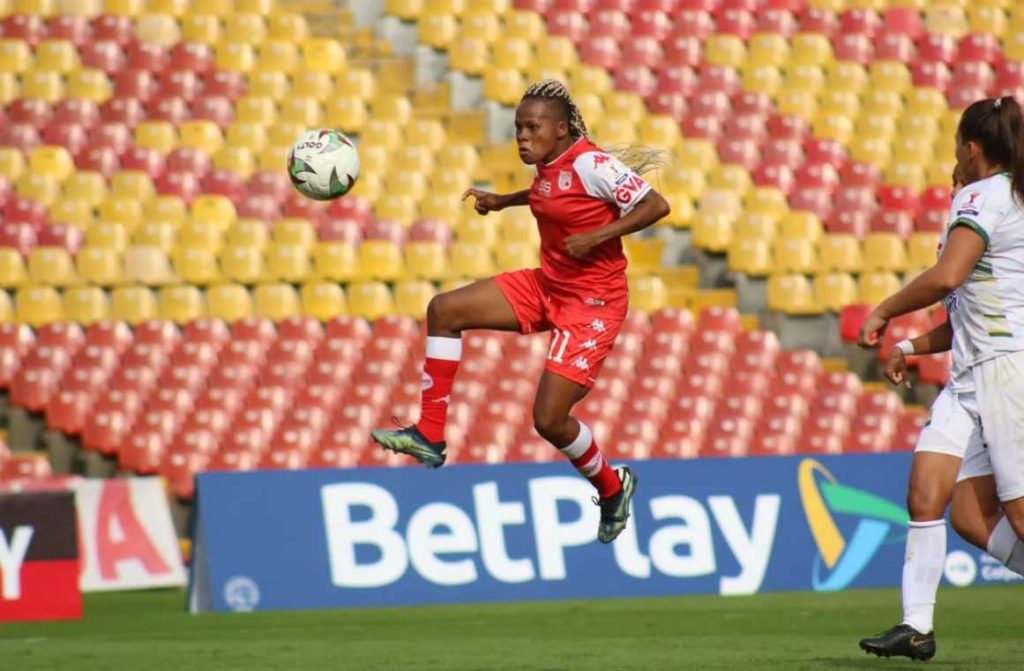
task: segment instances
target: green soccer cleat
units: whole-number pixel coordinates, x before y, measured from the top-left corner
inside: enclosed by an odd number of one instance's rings
[[[446,442],[429,442],[414,425],[396,430],[379,429],[372,431],[371,435],[373,439],[385,449],[398,453],[405,454],[413,457],[429,468],[439,468],[446,462]]]
[[[619,493],[608,499],[594,499],[595,503],[601,507],[601,517],[598,532],[598,540],[604,544],[612,543],[625,528],[629,515],[629,506],[639,480],[628,466],[615,469],[621,483],[621,489]]]
[[[936,644],[934,633],[923,634],[907,624],[900,624],[874,637],[861,640],[859,644],[861,649],[868,653],[882,657],[903,656],[915,660],[926,661],[932,658],[936,652]]]

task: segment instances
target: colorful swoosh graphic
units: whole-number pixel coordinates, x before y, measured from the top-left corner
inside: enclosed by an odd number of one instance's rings
[[[812,588],[817,591],[831,591],[843,589],[856,578],[890,536],[893,528],[906,528],[908,517],[904,509],[888,500],[865,491],[840,484],[828,469],[814,459],[803,459],[798,468],[799,492],[809,527],[818,549],[812,572]],[[859,516],[859,520],[853,533],[848,539],[844,538],[835,519],[836,515]]]

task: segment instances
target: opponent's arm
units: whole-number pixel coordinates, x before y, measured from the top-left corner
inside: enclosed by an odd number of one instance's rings
[[[661,195],[652,189],[626,214],[607,225],[595,230],[568,236],[565,241],[568,253],[575,258],[582,258],[594,247],[603,243],[647,228],[670,213],[670,205]]]
[[[491,211],[499,211],[507,207],[529,205],[529,189],[509,194],[496,194],[469,187],[462,196],[462,201],[471,196],[475,198],[475,209],[479,214],[484,215]]]
[[[947,321],[924,334],[910,340],[915,355],[928,354],[947,351],[952,347],[953,330],[950,323]],[[898,385],[904,382],[909,388],[910,382],[907,372],[907,356],[900,347],[894,347],[889,354],[884,370],[884,375],[892,383]]]

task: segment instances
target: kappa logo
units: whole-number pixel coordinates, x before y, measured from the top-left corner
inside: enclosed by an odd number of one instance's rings
[[[590,368],[588,359],[585,357],[579,357],[573,361],[572,365],[581,370],[586,371]]]
[[[893,539],[894,533],[905,529],[909,519],[903,507],[867,491],[839,484],[834,476],[820,463],[812,459],[803,459],[798,468],[798,481],[800,496],[808,524],[818,550],[812,569],[812,586],[815,591],[832,591],[844,589],[857,578],[884,543]],[[856,525],[852,533],[845,538],[836,519],[856,520]]]
[[[591,329],[599,333],[603,333],[606,332],[606,327],[603,321],[599,319],[594,319],[590,325]]]
[[[585,341],[580,345],[585,349],[596,349],[597,345],[597,341],[593,339],[589,339]]]

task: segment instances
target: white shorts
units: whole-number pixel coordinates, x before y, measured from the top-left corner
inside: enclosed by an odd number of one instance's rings
[[[960,393],[952,391],[947,387],[940,392],[931,406],[929,418],[919,435],[914,452],[931,452],[944,454],[963,459],[972,444],[976,443],[980,445],[982,441],[980,427],[976,420],[975,397],[973,393]]]
[[[977,399],[976,415],[980,423],[983,437],[982,445],[972,445],[966,453],[958,480],[989,475],[994,476],[998,498],[1002,501],[1010,501],[1024,496],[1024,351],[1004,354],[976,365],[972,369]]]

